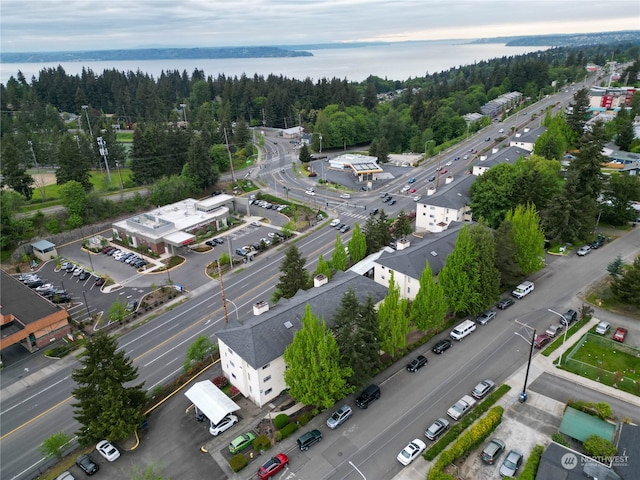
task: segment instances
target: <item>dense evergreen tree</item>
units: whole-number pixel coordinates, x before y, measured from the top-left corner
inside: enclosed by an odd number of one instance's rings
[[[609,176],[608,181],[603,190],[603,202],[599,204],[602,215],[602,221],[617,226],[622,226],[637,218],[637,211],[633,208],[632,203],[640,198],[640,178],[636,175],[614,174]]]
[[[284,373],[284,379],[289,389],[289,395],[296,400],[306,405],[311,405],[323,408],[328,408],[351,391],[346,380],[352,376],[351,368],[342,366],[340,362],[340,352],[335,338],[331,331],[327,329],[324,321],[319,321],[312,313],[308,303],[301,321],[303,327],[296,332],[292,341],[286,348],[283,357],[287,367]]]
[[[438,275],[438,282],[442,287],[445,293],[449,309],[455,313],[470,313],[479,311],[484,299],[480,298],[479,287],[480,276],[477,270],[478,265],[476,261],[477,254],[474,250],[474,243],[471,238],[468,227],[464,226],[460,231],[453,252],[448,255],[444,266]]]
[[[586,123],[589,118],[589,94],[587,89],[584,88],[577,91],[574,95],[574,100],[571,112],[566,116],[566,120],[572,132],[572,138],[568,139],[570,145],[575,145],[577,140],[583,136]]]
[[[333,316],[333,330],[340,353],[340,362],[343,367],[350,367],[352,374],[348,380],[349,384],[355,387],[361,387],[376,373],[379,362],[379,353],[377,345],[377,326],[374,322],[372,331],[371,316],[365,314],[365,305],[360,305],[354,291],[350,289],[343,294],[339,306]],[[373,315],[375,320],[375,309]]]
[[[147,399],[142,384],[131,385],[138,377],[137,368],[133,367],[131,359],[127,358],[122,350],[118,350],[116,340],[103,331],[89,338],[80,359],[81,367],[73,371],[72,376],[77,385],[72,393],[76,401],[73,405],[74,409],[74,417],[81,425],[77,434],[80,445],[88,445],[104,438],[115,441],[127,438],[139,427],[144,417],[142,409]]]
[[[409,331],[409,317],[407,314],[407,300],[400,297],[400,291],[394,280],[394,274],[392,270],[389,281],[389,290],[387,295],[379,306],[377,314],[378,320],[378,332],[380,348],[394,358],[396,353],[406,345],[406,337]]]
[[[187,161],[183,168],[182,174],[192,179],[192,181],[199,189],[204,190],[216,184],[219,177],[219,173],[212,159],[209,157],[207,144],[205,146],[204,139],[199,135],[192,136],[187,156]]]
[[[23,153],[16,147],[15,143],[6,135],[2,142],[2,163],[1,168],[2,178],[1,187],[8,187],[25,197],[25,199],[30,200],[32,195],[34,180],[32,176],[27,173],[27,163]]]
[[[306,144],[303,144],[300,150],[299,155],[299,160],[303,163],[307,163],[311,161],[312,157]]]
[[[336,234],[336,238],[334,244],[334,249],[332,255],[331,265],[334,271],[345,271],[347,267],[348,263],[348,259],[340,234]]]
[[[301,256],[299,251],[295,245],[291,245],[287,250],[283,259],[280,270],[281,274],[275,290],[273,294],[274,301],[284,298],[290,298],[294,296],[298,290],[305,290],[309,288],[309,276],[307,271],[304,267],[306,259]]]
[[[479,301],[474,307],[473,313],[479,313],[497,301],[501,291],[500,286],[501,277],[500,272],[495,265],[495,243],[492,232],[489,228],[481,224],[477,224],[472,226],[469,230],[471,240],[474,246],[476,269],[478,273],[477,296]]]
[[[632,265],[625,269],[622,276],[615,278],[611,283],[611,289],[615,296],[621,301],[632,305],[636,307],[640,307],[640,256],[637,256]]]
[[[516,250],[515,235],[512,223],[505,219],[495,233],[495,256],[494,263],[501,276],[501,289],[508,288],[518,283],[523,276],[522,270],[516,260]]]
[[[58,146],[57,155],[58,167],[56,171],[56,181],[58,185],[63,185],[70,181],[75,181],[82,185],[85,191],[89,191],[93,188],[90,182],[90,169],[91,167],[90,160],[81,156],[76,142],[70,134],[64,134],[61,138]]]
[[[617,133],[615,140],[616,145],[618,145],[622,151],[630,151],[635,136],[635,132],[633,122],[633,118],[627,110],[626,108],[622,108],[618,113],[615,122]]]

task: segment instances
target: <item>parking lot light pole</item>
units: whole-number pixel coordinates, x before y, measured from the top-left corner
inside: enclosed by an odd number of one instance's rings
[[[94,267],[92,263],[91,253],[88,249],[87,252],[89,259],[92,272],[96,271],[95,270]]]
[[[569,328],[570,324],[567,318],[563,315],[551,309],[548,309],[548,311],[557,315],[561,317],[564,321],[564,326],[565,326],[562,345],[563,347],[566,341],[567,332]],[[558,356],[558,361],[557,366],[560,366],[562,363],[562,353]]]
[[[91,316],[88,304],[85,293],[87,292],[84,289],[82,292],[84,300],[87,313],[87,314],[90,320],[91,318]]]

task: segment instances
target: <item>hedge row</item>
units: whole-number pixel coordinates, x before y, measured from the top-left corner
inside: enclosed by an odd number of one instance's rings
[[[476,448],[492,433],[501,422],[504,409],[498,406],[491,409],[485,417],[481,419],[467,431],[462,434],[453,444],[451,447],[443,452],[428,473],[427,480],[455,480],[454,478],[443,472],[444,468],[450,464]]]
[[[230,458],[229,463],[230,466],[233,471],[236,472],[240,471],[248,465],[248,460],[244,454],[240,453]]]
[[[427,449],[423,455],[426,460],[431,461],[446,448],[449,444],[455,440],[476,420],[486,412],[505,394],[512,388],[508,384],[503,384],[483,401],[457,423],[433,445]]]
[[[541,457],[544,451],[544,446],[536,445],[532,450],[526,463],[518,478],[521,480],[535,480],[537,472]]]

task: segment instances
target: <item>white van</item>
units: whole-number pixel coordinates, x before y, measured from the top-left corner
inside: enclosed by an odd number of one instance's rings
[[[523,298],[525,296],[534,290],[534,283],[530,281],[525,281],[516,287],[512,293],[512,296],[519,299]]]
[[[457,326],[450,332],[450,336],[453,340],[460,341],[465,337],[475,331],[476,327],[476,323],[471,320],[466,320]]]

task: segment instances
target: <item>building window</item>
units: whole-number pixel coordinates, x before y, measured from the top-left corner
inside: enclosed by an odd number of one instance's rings
[[[435,210],[435,207],[433,206],[430,207],[431,210]]]
[[[268,376],[263,379],[264,384],[265,383],[267,382],[271,379],[271,375]]]
[[[385,280],[385,275],[381,275],[381,279],[384,280]]]
[[[235,368],[235,365],[233,361],[230,361],[230,365]]]
[[[229,348],[228,347],[228,352],[231,354],[233,354],[233,350]]]
[[[264,395],[268,395],[272,392],[272,388],[267,389],[264,393]]]
[[[263,370],[269,368],[270,364],[271,363],[269,363],[265,364],[262,368]]]
[[[410,288],[412,287],[407,287],[407,293],[410,294],[411,292]]]
[[[233,373],[230,375],[235,379],[236,379],[236,375]]]

